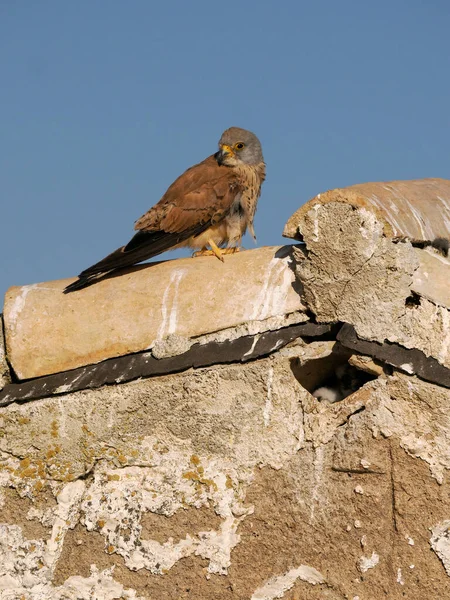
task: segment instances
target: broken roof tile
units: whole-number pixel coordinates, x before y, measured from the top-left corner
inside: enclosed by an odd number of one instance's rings
[[[450,180],[434,178],[414,180],[366,183],[343,188],[334,189],[317,195],[300,208],[291,216],[286,225],[283,233],[285,237],[302,240],[301,222],[304,214],[315,207],[332,202],[344,202],[356,207],[369,209],[381,220],[384,226],[384,234],[390,237],[406,237],[412,240],[432,240],[437,237],[450,237]]]

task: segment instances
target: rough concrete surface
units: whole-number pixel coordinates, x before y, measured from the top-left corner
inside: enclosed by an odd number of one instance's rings
[[[352,324],[360,337],[370,340],[396,342],[408,348],[417,348],[446,366],[450,367],[450,306],[444,305],[448,295],[450,268],[449,259],[439,256],[431,257],[427,250],[417,250],[408,243],[395,243],[384,234],[383,224],[374,213],[363,207],[356,207],[346,202],[330,202],[314,205],[302,213],[302,220],[299,224],[307,249],[295,248],[297,274],[304,287],[305,302],[320,322],[342,321]]]
[[[307,248],[307,258],[303,256],[300,249],[296,250],[297,272],[305,287],[305,297],[310,308],[321,321],[344,321],[366,329],[377,326],[384,330],[390,327],[405,310],[405,299],[408,295],[413,273],[420,266],[414,250],[409,244],[394,244],[384,236],[382,223],[376,219],[375,215],[364,208],[356,208],[341,201],[313,207],[305,213],[301,228]],[[361,334],[370,335],[370,330]]]
[[[118,276],[104,280],[84,290],[65,295],[61,292],[70,280],[57,281],[11,288],[6,293],[4,311],[5,333],[9,361],[19,379],[28,379],[96,363],[109,358],[150,349],[156,342],[173,334],[190,338],[251,322],[267,320],[272,317],[280,317],[303,309],[291,264],[291,254],[278,247],[266,247],[226,256],[223,264],[214,257],[189,258],[138,266]]]
[[[1,409],[1,472],[0,598],[48,599],[52,598],[237,599],[315,599],[443,598],[450,594],[450,580],[444,568],[450,559],[446,539],[450,500],[447,471],[450,466],[450,391],[405,375],[379,376],[339,403],[319,403],[304,388],[321,383],[310,379],[348,358],[330,342],[296,343],[270,358],[243,365],[218,366],[17,405]],[[313,361],[319,369],[305,369]]]

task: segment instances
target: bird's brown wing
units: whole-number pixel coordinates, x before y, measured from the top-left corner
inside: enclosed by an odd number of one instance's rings
[[[190,168],[171,185],[160,201],[139,219],[135,225],[137,232],[127,245],[118,249],[97,263],[80,273],[79,280],[68,286],[65,291],[72,291],[86,286],[100,275],[115,269],[127,267],[151,258],[180,244],[193,236],[198,235],[213,225],[221,221],[229,212],[237,195],[243,192],[236,173],[232,168],[219,165],[212,155],[202,162]]]
[[[135,224],[135,229],[139,231],[163,231],[169,233],[180,233],[202,224],[210,224],[216,222],[229,210],[235,198],[237,192],[241,192],[236,173],[232,168],[219,165],[213,155],[184,172],[168,189],[159,202],[142,216]]]

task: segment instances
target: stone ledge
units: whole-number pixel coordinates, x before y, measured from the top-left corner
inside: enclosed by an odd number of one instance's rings
[[[62,291],[70,280],[57,281],[27,286],[10,288],[6,295],[4,314],[6,343],[9,362],[19,380],[34,378],[99,362],[111,358],[151,349],[155,342],[173,334],[191,338],[237,326],[254,321],[258,322],[305,310],[298,293],[300,285],[295,281],[290,247],[265,247],[228,256],[223,264],[213,257],[179,259],[135,267],[117,276],[106,279],[82,291],[64,295]]]
[[[301,338],[315,339],[327,334],[330,339],[335,338],[343,347],[356,352],[363,356],[353,355],[351,362],[364,371],[368,369],[357,361],[370,357],[380,362],[372,374],[379,376],[382,372],[382,364],[390,365],[409,375],[416,375],[426,381],[445,387],[450,388],[450,370],[416,348],[409,349],[390,342],[381,343],[360,339],[357,334],[354,327],[347,324],[333,328],[330,324],[303,323],[254,335],[242,336],[232,340],[213,341],[203,344],[193,344],[185,353],[160,359],[155,358],[149,351],[106,360],[100,363],[19,383],[10,383],[0,393],[0,406],[6,406],[14,402],[25,402],[55,395],[67,394],[85,389],[95,389],[103,386],[123,383],[138,379],[166,375],[194,368],[208,367],[214,365],[249,362],[277,352],[295,340]],[[372,369],[376,366],[372,362]]]
[[[53,395],[64,394],[86,389],[127,382],[138,378],[171,374],[192,368],[207,367],[217,364],[242,363],[266,356],[278,350],[299,337],[319,337],[331,331],[330,325],[306,323],[251,336],[246,336],[223,342],[210,342],[204,345],[195,344],[186,352],[180,355],[156,360],[149,352],[134,354],[107,360],[101,363],[47,376],[24,382],[7,385],[0,393],[0,406],[6,406],[11,403],[28,401]]]

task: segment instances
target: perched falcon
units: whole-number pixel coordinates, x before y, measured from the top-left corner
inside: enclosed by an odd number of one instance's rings
[[[219,142],[219,151],[184,172],[168,189],[159,202],[141,217],[134,225],[137,232],[128,244],[118,249],[99,262],[80,273],[77,280],[65,288],[66,293],[86,287],[113,271],[134,265],[171,249],[185,246],[200,250],[194,256],[212,254],[223,261],[223,255],[237,251],[242,237],[248,228],[254,238],[253,222],[257,203],[265,176],[265,167],[261,145],[255,134],[241,128],[231,127],[223,133]]]

